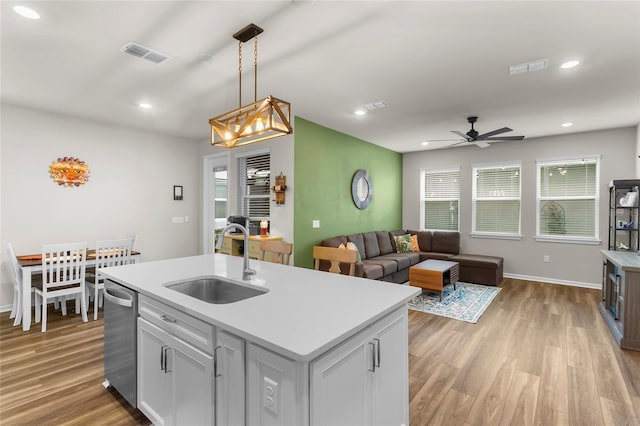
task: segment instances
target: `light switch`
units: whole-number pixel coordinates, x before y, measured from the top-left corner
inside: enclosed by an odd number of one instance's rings
[[[185,222],[184,217],[180,216],[178,217],[172,217],[172,223],[175,224],[180,224]]]
[[[313,220],[312,223],[312,227],[315,228],[320,228],[320,221],[318,220]]]

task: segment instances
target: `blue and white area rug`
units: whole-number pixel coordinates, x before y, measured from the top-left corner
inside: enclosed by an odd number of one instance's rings
[[[480,285],[457,282],[455,291],[451,285],[446,287],[443,293],[442,302],[439,301],[439,293],[424,291],[422,295],[417,296],[408,303],[409,310],[410,309],[472,323],[476,323],[491,302],[502,289],[498,287]]]

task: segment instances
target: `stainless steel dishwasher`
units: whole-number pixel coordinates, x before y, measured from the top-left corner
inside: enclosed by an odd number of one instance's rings
[[[105,387],[111,386],[117,390],[133,407],[137,407],[137,323],[138,309],[137,292],[110,280],[105,280],[104,293],[104,357]]]

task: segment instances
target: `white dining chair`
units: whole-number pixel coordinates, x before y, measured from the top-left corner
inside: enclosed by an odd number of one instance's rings
[[[10,315],[10,318],[14,318],[14,326],[19,325],[22,321],[23,314],[22,311],[22,272],[14,250],[11,243],[3,241],[2,244],[4,252],[10,264],[10,276],[13,282],[13,287],[14,291],[12,307]],[[35,275],[31,278],[33,283],[41,282],[41,275]],[[33,291],[33,287],[31,287],[31,291]]]
[[[86,293],[86,286],[85,282],[87,242],[79,243],[53,244],[46,244],[42,246],[42,283],[34,285],[36,308],[35,319],[38,323],[42,318],[42,332],[46,332],[47,322],[47,306],[49,299],[62,298],[62,313],[66,316],[66,305],[65,298],[70,295],[76,296],[76,313],[81,312],[83,322],[87,322]],[[78,299],[80,304],[78,307]]]
[[[95,269],[94,273],[87,275],[86,282],[88,290],[87,297],[93,292],[94,316],[94,320],[98,320],[98,306],[102,306],[102,301],[104,285],[104,278],[101,273],[101,269],[108,267],[125,265],[131,263],[131,253],[134,242],[133,238],[126,238],[118,240],[102,240],[96,242],[96,256]]]

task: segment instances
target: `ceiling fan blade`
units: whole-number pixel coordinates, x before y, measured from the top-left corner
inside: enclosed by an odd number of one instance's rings
[[[493,141],[509,141],[522,140],[526,137],[524,136],[503,136],[505,137],[486,138],[482,140]]]
[[[468,141],[470,139],[469,136],[459,131],[450,131],[453,133],[460,136],[461,137]]]
[[[431,139],[427,141],[429,142],[458,142],[460,141],[459,137],[458,139]],[[464,142],[468,141],[465,138]]]
[[[462,141],[459,141],[456,143],[446,146],[446,148],[454,147],[460,145],[469,145],[470,143],[466,140]]]
[[[507,132],[513,131],[512,129],[507,127],[503,127],[503,128],[498,129],[479,135],[477,139],[485,139],[492,136]]]
[[[479,140],[478,140],[474,142],[475,144],[476,145],[481,148],[485,148],[489,146],[490,146],[490,144],[486,142]]]

